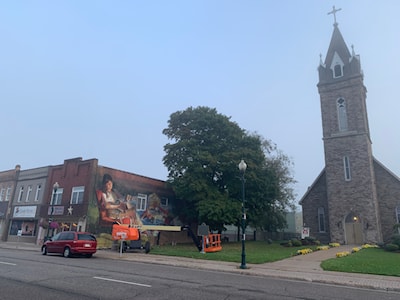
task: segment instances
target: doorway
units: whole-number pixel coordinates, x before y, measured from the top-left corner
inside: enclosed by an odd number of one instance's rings
[[[359,245],[363,243],[363,239],[362,226],[359,216],[358,216],[352,212],[346,217],[345,221],[345,225],[346,243],[350,245],[355,244],[355,245]]]

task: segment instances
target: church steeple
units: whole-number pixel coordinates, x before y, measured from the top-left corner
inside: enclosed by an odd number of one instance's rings
[[[335,19],[334,28],[328,50],[324,62],[320,56],[320,63],[318,68],[319,76],[318,88],[321,95],[321,100],[323,128],[323,134],[324,138],[329,138],[340,133],[340,135],[357,134],[365,134],[369,139],[369,128],[366,107],[366,89],[363,83],[363,73],[361,68],[360,57],[356,54],[352,45],[352,51],[350,52],[336,22],[336,14]],[[333,7],[332,13],[339,11]],[[329,110],[325,109],[329,107]]]
[[[362,73],[359,55],[354,54],[354,48],[351,54],[338,27],[338,25],[335,21],[334,30],[331,39],[330,43],[324,63],[322,65],[322,59],[318,68],[319,74],[319,83],[321,84],[348,78],[356,76],[362,76]]]

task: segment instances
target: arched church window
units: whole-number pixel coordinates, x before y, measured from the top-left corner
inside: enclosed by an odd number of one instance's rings
[[[326,232],[325,225],[325,216],[324,209],[325,208],[322,207],[318,208],[318,220],[319,228],[319,232]]]
[[[396,213],[397,223],[400,223],[400,206],[397,206],[396,209]]]
[[[343,158],[344,168],[344,173],[345,179],[346,181],[350,181],[351,180],[351,176],[350,161],[348,156],[346,156]]]
[[[334,67],[334,78],[342,77],[343,76],[343,72],[342,65],[340,64],[336,64]]]
[[[347,115],[346,106],[346,102],[343,98],[339,98],[337,101],[337,107],[338,119],[339,131],[347,131],[348,129]]]

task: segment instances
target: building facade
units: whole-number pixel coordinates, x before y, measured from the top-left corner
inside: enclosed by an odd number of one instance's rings
[[[7,241],[9,223],[11,211],[11,204],[15,193],[15,189],[21,166],[17,165],[14,170],[9,170],[0,172],[0,237],[2,241]]]
[[[128,223],[135,226],[146,225],[170,225],[174,217],[171,209],[171,205],[175,198],[173,191],[164,181],[98,165],[98,159],[83,160],[79,157],[65,160],[63,164],[26,170],[21,170],[19,165],[13,170],[0,172],[0,231],[3,241],[14,241],[29,242],[40,244],[57,232],[70,230],[77,231],[90,231],[98,236],[110,238],[111,229],[114,222]]]
[[[372,154],[372,146],[367,113],[366,97],[367,91],[363,81],[364,77],[359,56],[355,54],[354,49],[350,52],[345,42],[336,22],[325,60],[320,62],[318,70],[319,75],[318,90],[320,98],[325,158],[325,167],[300,201],[303,212],[303,221],[305,226],[310,228],[310,234],[323,242],[336,242],[349,244],[378,243],[387,241],[393,233],[393,226],[399,222],[400,198],[400,179],[382,165]]]
[[[37,237],[41,235],[39,223],[41,219],[40,213],[42,205],[46,205],[44,195],[46,188],[47,180],[49,172],[49,167],[44,167],[28,170],[21,170],[16,181],[16,187],[12,202],[8,235],[7,241],[19,241],[37,243]]]

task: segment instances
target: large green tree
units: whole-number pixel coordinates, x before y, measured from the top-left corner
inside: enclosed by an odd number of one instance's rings
[[[246,182],[246,208],[248,215],[248,222],[252,225],[259,228],[270,228],[281,227],[282,216],[279,216],[280,211],[288,206],[293,198],[288,187],[292,181],[288,167],[289,160],[283,155],[277,156],[269,155],[277,149],[270,142],[255,134],[248,134],[229,118],[208,107],[190,107],[185,110],[171,114],[167,128],[162,131],[173,143],[167,143],[164,147],[166,154],[163,159],[165,165],[168,169],[168,180],[171,184],[178,198],[174,210],[184,222],[204,222],[214,230],[223,230],[223,225],[234,224],[238,225],[241,219],[241,211],[242,199],[240,177],[238,165],[241,159],[245,160],[248,166],[245,174]],[[271,213],[275,212],[276,216],[272,217]]]

